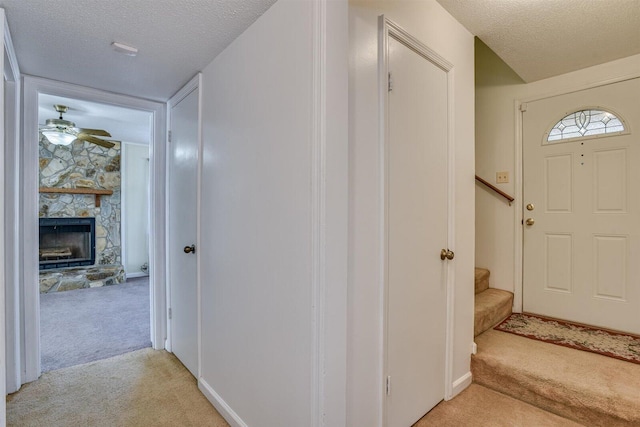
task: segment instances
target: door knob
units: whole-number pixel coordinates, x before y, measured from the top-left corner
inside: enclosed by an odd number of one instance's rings
[[[532,218],[528,218],[525,220],[525,224],[529,226],[531,226],[535,224],[535,220]]]
[[[447,249],[442,249],[440,255],[441,260],[445,260],[446,259],[451,260],[453,259],[455,255],[454,252]]]
[[[190,245],[192,246],[185,246],[183,250],[184,252],[188,254],[191,253],[195,253],[195,245]]]

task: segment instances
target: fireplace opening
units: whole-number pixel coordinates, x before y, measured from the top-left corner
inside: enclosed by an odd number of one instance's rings
[[[39,218],[39,266],[40,270],[59,268],[91,265],[95,264],[95,218]]]

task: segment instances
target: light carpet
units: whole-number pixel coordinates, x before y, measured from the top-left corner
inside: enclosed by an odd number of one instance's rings
[[[228,425],[197,388],[196,380],[174,356],[164,351],[144,349],[99,361],[46,373],[37,381],[27,384],[18,392],[7,397],[7,426],[58,427],[92,426],[97,427],[117,426],[122,427],[157,426],[177,426],[228,427]]]
[[[640,365],[588,352],[581,351],[491,329],[476,338],[478,353],[472,357],[472,371],[474,382],[497,391],[590,427],[640,427]]]
[[[412,427],[543,427],[577,427],[581,425],[518,400],[476,384],[473,384],[453,399],[439,404]]]
[[[514,313],[494,328],[498,330],[538,340],[580,350],[595,353],[630,362],[640,364],[640,337],[585,326],[563,321],[525,314]]]
[[[40,299],[41,350],[41,364],[43,372],[95,361],[150,346],[149,282],[148,278],[131,279],[123,284],[102,287],[41,294]]]

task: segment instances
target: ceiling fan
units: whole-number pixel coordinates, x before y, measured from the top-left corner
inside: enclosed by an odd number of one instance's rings
[[[68,145],[76,141],[85,141],[107,148],[111,148],[115,146],[113,142],[96,137],[111,137],[111,134],[104,130],[96,129],[77,128],[75,123],[63,119],[62,115],[68,111],[68,106],[56,104],[54,108],[60,115],[59,119],[47,119],[45,125],[41,125],[39,130],[47,139],[50,143],[58,145]]]

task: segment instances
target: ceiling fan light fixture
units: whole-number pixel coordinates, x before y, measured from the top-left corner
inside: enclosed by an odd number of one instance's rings
[[[58,130],[62,131],[66,128],[74,128],[76,124],[72,122],[67,120],[61,119],[47,119],[46,122],[46,126],[53,128],[57,128]]]
[[[115,51],[123,54],[129,56],[136,56],[138,51],[138,49],[132,46],[117,42],[112,42],[111,46]]]
[[[58,145],[70,145],[76,138],[76,136],[61,131],[56,129],[49,130],[41,130],[42,133],[51,144]]]
[[[54,109],[61,115],[58,119],[47,119],[45,125],[39,126],[39,131],[51,144],[60,145],[69,145],[75,141],[88,142],[109,149],[115,147],[115,142],[101,139],[96,136],[102,136],[111,137],[110,133],[101,129],[95,129],[77,128],[75,123],[63,119],[63,113],[65,113],[70,109],[66,106],[62,105],[54,105]]]

